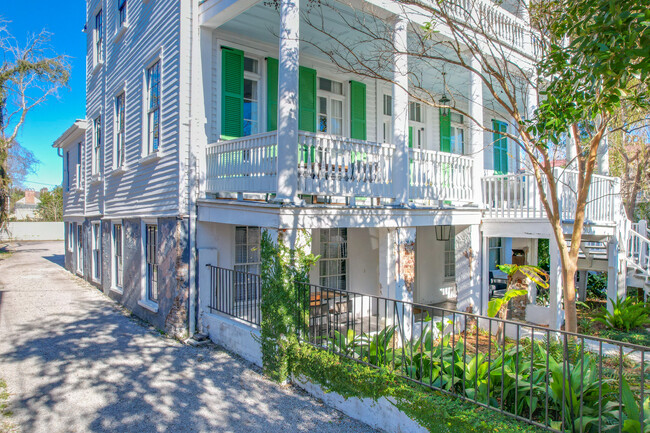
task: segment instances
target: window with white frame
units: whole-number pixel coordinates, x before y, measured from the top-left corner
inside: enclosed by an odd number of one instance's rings
[[[444,252],[444,275],[445,279],[453,279],[455,276],[455,262],[456,258],[455,243],[455,229],[456,228],[452,227],[450,233],[449,239],[445,241]]]
[[[497,265],[501,264],[502,240],[501,238],[489,238],[489,270],[497,270]]]
[[[234,271],[259,275],[261,272],[261,258],[260,254],[261,236],[261,229],[258,227],[237,226],[235,229],[235,258]],[[250,300],[255,299],[258,295],[255,284],[250,284],[250,278],[244,274],[236,274],[234,288],[235,291],[234,296],[236,301]]]
[[[243,135],[247,136],[256,134],[260,132],[260,87],[261,77],[259,69],[260,62],[257,59],[249,57],[244,57],[243,108]]]
[[[158,151],[160,140],[160,61],[156,61],[152,66],[147,69],[146,74],[146,80],[147,98],[146,102],[147,128],[147,153],[149,154]]]
[[[94,36],[94,45],[95,51],[94,56],[96,65],[103,61],[103,37],[102,11],[100,10],[95,16],[95,25],[93,34]]]
[[[383,97],[383,143],[391,143],[393,139],[392,120],[392,112],[393,104],[391,95],[384,94]]]
[[[125,93],[121,93],[115,97],[115,135],[115,169],[124,166],[125,156]]]
[[[68,243],[67,241],[68,246],[68,250],[71,251],[74,249],[74,233],[75,235],[74,229],[74,225],[72,222],[68,222],[70,223],[67,223]]]
[[[122,289],[123,285],[123,245],[122,224],[113,224],[112,236],[113,238],[113,269],[114,287]]]
[[[450,135],[451,143],[451,153],[462,155],[465,153],[465,137],[466,135],[465,130],[464,119],[463,115],[453,112],[451,114],[451,137]]]
[[[78,190],[81,189],[82,185],[81,179],[82,175],[81,176],[82,170],[82,162],[83,144],[84,143],[80,142],[77,147],[77,155],[76,174],[75,172],[76,180],[76,187]]]
[[[424,116],[424,110],[421,103],[415,102],[409,102],[409,146],[418,149],[424,148],[425,133]]]
[[[235,260],[234,269],[237,271],[255,274],[260,274],[261,270],[260,245],[261,243],[261,230],[259,227],[237,226],[235,229]]]
[[[318,115],[318,131],[336,135],[344,135],[344,112],[345,100],[343,90],[343,83],[331,80],[320,76],[318,79],[317,103]]]
[[[77,271],[83,273],[83,225],[81,224],[75,223],[77,228],[76,233],[77,249],[76,253],[77,257]]]
[[[320,285],[329,288],[347,290],[347,228],[333,228],[331,229],[320,229],[320,252],[319,269]]]
[[[65,190],[68,191],[70,190],[70,186],[71,182],[70,181],[71,172],[70,167],[70,152],[66,150],[65,169]]]
[[[145,237],[146,281],[146,299],[156,303],[158,302],[158,266],[157,259],[158,237],[158,230],[157,225],[151,224],[147,224],[145,227]]]
[[[99,281],[101,277],[101,225],[98,223],[93,223],[92,226],[92,278],[97,281]]]
[[[127,23],[127,0],[118,0],[117,4],[118,6],[118,11],[119,25],[120,27]]]
[[[97,117],[94,121],[93,128],[93,140],[92,163],[92,172],[94,176],[100,174],[101,160],[102,151],[101,153],[102,139],[102,126],[101,117]]]

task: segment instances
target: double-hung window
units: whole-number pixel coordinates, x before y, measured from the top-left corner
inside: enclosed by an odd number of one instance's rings
[[[118,4],[119,25],[120,27],[127,23],[127,0],[118,0],[117,4]]]
[[[103,61],[103,38],[102,11],[100,10],[95,16],[94,40],[95,56],[95,64],[97,65]]]
[[[146,296],[147,300],[157,303],[158,301],[158,263],[157,265],[158,230],[156,225],[146,225],[145,229],[146,235],[145,245],[146,253]]]
[[[94,223],[92,226],[92,273],[93,271],[92,278],[98,282],[101,278],[101,225],[98,223]]]
[[[383,97],[383,143],[392,143],[393,138],[392,121],[392,111],[393,107],[392,96],[384,94]]]
[[[508,130],[508,126],[506,122],[497,120],[493,120],[493,166],[495,174],[504,174],[508,173],[508,140],[506,134]]]
[[[244,57],[243,105],[243,136],[247,136],[256,134],[260,132],[260,92],[259,90],[261,78],[259,71],[259,60],[248,57]]]
[[[455,262],[456,258],[455,243],[455,230],[452,226],[449,238],[445,243],[444,250],[444,275],[445,279],[453,279],[455,276]]]
[[[125,93],[120,93],[115,100],[115,129],[116,133],[115,138],[115,168],[123,167],[125,159]]]
[[[146,74],[147,102],[147,153],[149,154],[157,151],[160,143],[160,61],[155,61],[157,62],[148,68]]]
[[[75,232],[74,229],[74,225],[72,222],[68,222],[70,223],[67,223],[67,232],[68,240],[67,244],[68,248],[69,251],[73,251],[74,247],[74,236]]]
[[[261,229],[257,227],[236,226],[235,231],[235,259],[234,270],[243,273],[235,275],[235,300],[240,301],[256,299],[258,295],[256,292],[257,285],[249,283],[250,279],[247,274],[255,274],[259,275],[261,271],[260,247],[261,243]]]
[[[496,270],[497,266],[501,264],[502,240],[501,238],[489,238],[489,270]]]
[[[83,250],[83,228],[82,224],[77,224],[77,239],[76,237],[77,245],[77,249],[76,253],[77,257],[76,263],[78,272],[83,273],[83,259],[84,255]]]
[[[424,110],[421,103],[415,102],[409,102],[409,147],[420,149],[424,147],[425,133],[424,120],[423,122],[424,114]]]
[[[451,125],[450,138],[451,152],[456,154],[463,155],[465,150],[464,148],[465,142],[465,134],[464,117],[457,113],[453,112],[450,114],[451,118]]]
[[[65,171],[65,190],[68,191],[70,190],[70,183],[71,185],[70,179],[71,175],[70,162],[70,152],[66,150]]]
[[[333,228],[331,229],[320,229],[320,254],[319,267],[320,285],[329,288],[343,290],[347,289],[347,228]]]
[[[340,136],[344,134],[344,107],[345,101],[343,89],[343,83],[335,81],[326,78],[318,77],[317,105],[318,115],[317,121],[318,131]]]
[[[101,160],[102,150],[101,152],[102,140],[102,126],[101,117],[97,117],[94,121],[93,129],[94,129],[93,143],[92,164],[92,172],[94,176],[100,174]]]
[[[83,143],[79,142],[77,146],[77,155],[76,174],[75,172],[76,180],[76,189],[79,190],[82,188],[82,184],[81,180],[82,174],[82,168],[81,170],[82,165]]]
[[[114,282],[114,286],[121,289],[123,286],[123,247],[122,224],[113,224],[113,260]]]

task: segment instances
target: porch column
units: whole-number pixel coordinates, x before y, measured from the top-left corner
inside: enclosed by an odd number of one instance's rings
[[[487,315],[487,311],[489,299],[490,282],[489,277],[489,238],[484,235],[481,236],[480,255],[483,258],[480,264],[481,274],[481,288],[480,309],[477,314],[483,315]]]
[[[410,302],[414,302],[414,294],[416,270],[415,266],[416,240],[417,229],[414,227],[403,227],[396,229],[395,244],[395,256],[396,260],[395,265],[396,272],[395,279],[395,299],[399,301]],[[410,339],[412,332],[411,325],[413,312],[410,305],[404,304],[398,304],[398,315],[402,321],[402,329],[404,330],[405,338]]]
[[[469,150],[473,160],[472,181],[471,180],[473,202],[483,205],[481,179],[484,172],[484,155],[483,151],[484,145],[484,132],[482,128],[484,124],[483,108],[483,83],[478,73],[471,72],[470,85],[469,114],[476,122],[470,122],[470,143]],[[481,71],[481,62],[472,55],[470,65],[474,70]]]
[[[481,277],[482,269],[480,249],[481,234],[479,225],[471,225],[461,232],[457,233],[455,238],[456,252],[456,274],[457,296],[457,310],[461,312],[470,311],[476,314],[480,314],[481,297]]]
[[[586,298],[587,281],[588,277],[588,271],[584,270],[579,270],[578,273],[579,280],[578,283],[578,289],[579,301],[581,302],[585,302]]]
[[[608,147],[608,138],[607,133],[605,133],[598,148],[597,153],[597,166],[598,174],[605,175],[609,175],[609,170]]]
[[[619,297],[625,297],[626,293],[626,283],[624,279],[622,282],[619,274],[622,271],[619,258],[620,254],[619,244],[616,237],[612,237],[607,245],[608,268],[607,299],[608,297],[607,308],[611,314],[613,311],[613,307],[611,299],[615,300]]]
[[[379,296],[387,298],[395,298],[395,277],[394,273],[396,260],[395,253],[395,230],[388,228],[378,228],[378,246],[379,264],[378,268],[379,290]]]
[[[409,202],[409,158],[408,135],[408,74],[407,37],[407,28],[408,22],[404,17],[398,16],[393,24],[393,41],[395,49],[393,56],[394,69],[393,74],[392,99],[393,103],[392,112],[393,134],[393,141],[395,148],[393,156],[393,191],[395,198],[395,204],[399,206],[407,206]]]
[[[279,61],[278,80],[279,85],[278,104],[278,127],[277,190],[276,201],[289,204],[297,203],[298,133],[298,94],[299,72],[299,0],[281,0],[280,13]]]
[[[549,328],[551,329],[560,330],[563,319],[563,306],[562,301],[563,281],[560,254],[559,248],[554,237],[549,239],[550,265],[549,273],[550,277],[549,283],[550,287],[549,301],[550,315]]]
[[[506,264],[511,264],[512,262],[512,242],[513,244],[512,238],[504,238],[502,239],[503,243],[503,255],[501,263]]]

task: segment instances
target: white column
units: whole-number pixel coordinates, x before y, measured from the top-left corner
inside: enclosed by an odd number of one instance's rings
[[[298,94],[299,72],[299,0],[282,0],[280,10],[281,21],[280,30],[279,57],[278,130],[277,186],[276,201],[284,203],[294,203],[298,202],[297,195],[298,141]]]
[[[563,282],[560,252],[554,237],[549,240],[550,264],[549,275],[550,273],[550,293],[549,297],[550,317],[549,325],[550,329],[560,329],[563,319],[563,308],[562,300]]]
[[[395,300],[411,303],[414,301],[415,271],[416,237],[417,229],[413,227],[404,227],[396,229],[395,244],[396,269],[395,282]],[[412,333],[411,324],[413,317],[413,313],[410,304],[398,304],[398,315],[402,321],[403,328],[406,339],[410,339]]]
[[[396,267],[395,244],[395,230],[388,228],[378,228],[378,241],[379,265],[378,269],[379,275],[379,296],[387,298],[395,298],[395,280],[394,271]]]
[[[456,234],[456,275],[457,297],[457,310],[465,312],[469,309],[476,314],[480,313],[481,297],[481,275],[482,269],[481,262],[480,245],[481,235],[479,225],[471,225],[461,232]]]
[[[588,271],[584,270],[579,270],[578,273],[579,279],[577,287],[578,289],[579,301],[581,302],[585,302],[586,300],[586,294],[588,274]]]
[[[619,297],[625,297],[626,293],[626,283],[624,279],[621,283],[620,275],[622,272],[619,259],[621,255],[619,249],[619,245],[616,238],[612,237],[607,245],[608,259],[608,273],[607,296],[608,300],[607,304],[607,308],[610,313],[613,312],[613,306],[610,300],[615,300]]]
[[[503,254],[501,263],[506,264],[511,264],[512,262],[512,245],[513,243],[512,238],[504,238],[502,239],[503,245]]]
[[[393,158],[393,185],[396,205],[407,206],[409,202],[409,159],[408,136],[408,68],[407,45],[407,28],[408,22],[405,18],[400,16],[395,20],[393,31],[393,43],[396,51],[393,56],[394,61],[392,97],[393,101],[392,121],[393,125],[393,143],[395,147]]]
[[[480,264],[481,274],[481,288],[480,309],[477,314],[483,315],[487,315],[487,311],[489,299],[489,283],[490,285],[489,276],[489,238],[483,235],[481,240],[480,255],[483,258]]]
[[[571,127],[569,130],[568,140],[566,148],[566,154],[567,166],[573,169],[577,169],[577,163],[576,159],[577,155],[573,134],[573,130]]]
[[[483,108],[483,83],[479,75],[472,71],[470,81],[469,115],[477,122],[470,122],[470,144],[469,149],[473,160],[472,183],[472,191],[473,201],[482,205],[482,189],[481,180],[484,170],[484,156],[483,151],[484,145],[484,132],[482,128],[484,124]],[[481,62],[472,55],[470,62],[470,66],[476,70],[481,71]]]
[[[608,137],[606,132],[602,139],[597,152],[597,165],[598,173],[602,175],[609,175],[609,170],[608,147]]]

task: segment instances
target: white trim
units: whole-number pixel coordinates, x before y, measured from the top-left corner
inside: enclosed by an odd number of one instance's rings
[[[158,304],[154,303],[154,302],[147,299],[141,299],[137,301],[138,305],[154,313],[158,313]]]
[[[157,161],[161,159],[163,155],[159,151],[155,151],[145,156],[144,156],[138,160],[138,164],[143,165],[148,165]],[[159,148],[160,150],[160,145]]]
[[[123,24],[115,31],[113,39],[113,43],[116,44],[120,41],[125,33],[128,29],[129,28],[128,21],[128,9],[127,11],[127,21]],[[118,14],[115,16],[117,17],[116,22],[120,21],[119,20],[119,11],[118,9]],[[128,4],[127,7],[128,8]]]
[[[141,130],[141,158],[144,158],[162,150],[163,146],[163,131],[162,124],[164,98],[163,94],[164,72],[164,48],[161,46],[153,49],[146,58],[143,63],[142,74],[142,85]],[[156,151],[149,152],[149,139],[147,107],[148,101],[147,72],[155,63],[159,62],[159,126],[160,130],[158,148]]]
[[[125,81],[121,87],[119,87],[114,91],[112,101],[112,112],[113,116],[112,129],[112,155],[111,168],[113,168],[113,172],[117,170],[123,170],[127,163],[127,159],[126,155],[127,145],[126,141],[127,135],[127,82]],[[117,138],[119,133],[117,126],[118,121],[117,110],[117,98],[121,95],[123,95],[124,128],[124,153],[123,157],[124,163],[120,165],[117,159],[117,146],[118,142]]]
[[[91,72],[91,75],[95,75],[103,66],[104,65],[104,61],[102,60],[100,61],[95,63],[93,68]]]
[[[91,258],[90,256],[91,264],[91,280],[96,283],[101,283],[102,277],[102,237],[101,222],[92,221],[91,224],[91,246]],[[95,263],[95,258],[94,254],[96,249],[98,251],[98,255],[97,259],[98,263]],[[96,234],[98,235],[99,239],[99,245],[96,244],[97,242]],[[98,273],[99,277],[95,279],[95,273]],[[97,227],[97,234],[95,231],[95,227]],[[99,272],[95,269],[98,268]]]

